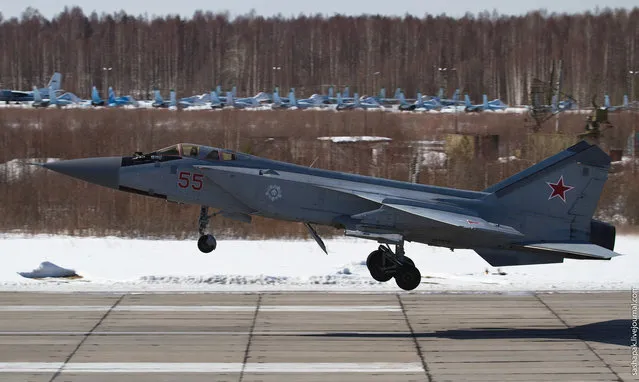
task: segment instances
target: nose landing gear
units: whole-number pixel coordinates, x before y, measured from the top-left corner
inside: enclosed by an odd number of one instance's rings
[[[209,253],[216,249],[217,242],[214,236],[210,234],[205,234],[205,233],[210,221],[210,218],[215,215],[208,215],[208,207],[202,206],[200,210],[198,225],[198,230],[200,237],[197,244],[200,251],[204,253]]]
[[[394,277],[397,284],[402,290],[413,290],[421,283],[421,274],[414,264],[412,260],[404,255],[404,251],[403,242],[397,244],[395,253],[386,245],[380,245],[378,250],[372,252],[368,257],[366,263],[371,275],[376,281],[385,282]]]

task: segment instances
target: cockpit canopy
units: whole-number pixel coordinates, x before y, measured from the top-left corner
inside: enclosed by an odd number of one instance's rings
[[[206,146],[188,143],[181,143],[155,151],[155,155],[162,157],[170,156],[169,157],[195,158],[197,159],[214,161],[221,160],[236,160],[237,156],[235,152]]]
[[[225,160],[223,161],[236,160],[239,155],[230,150],[221,149],[200,145],[188,143],[181,143],[149,153],[136,152],[134,156],[130,157],[123,157],[122,162],[122,166],[128,166],[170,161],[186,158],[192,158],[201,160],[214,161]]]

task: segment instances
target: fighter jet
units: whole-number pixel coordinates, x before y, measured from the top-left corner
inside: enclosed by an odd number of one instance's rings
[[[105,106],[111,107],[130,106],[136,107],[140,104],[130,95],[122,96],[116,96],[116,94],[112,87],[108,87],[108,99]],[[93,92],[92,90],[92,104],[95,106],[99,106],[99,102],[102,101],[102,106],[105,102],[101,100],[98,95],[98,98],[93,97],[94,95],[97,96],[97,89]]]
[[[15,102],[19,102],[34,101],[34,91],[24,91],[4,89],[0,91],[0,101],[4,101],[8,103],[12,101]],[[55,91],[59,91],[61,86],[61,81],[62,77],[60,73],[55,72],[51,78],[50,82],[48,83],[47,87],[43,88],[37,89],[42,97],[47,98],[49,97],[49,89],[53,89]]]
[[[198,249],[206,254],[217,248],[217,240],[206,231],[211,216],[219,215],[245,222],[256,216],[303,223],[324,252],[326,247],[313,225],[332,226],[344,230],[345,235],[377,241],[380,245],[367,258],[367,266],[374,280],[385,282],[393,278],[401,289],[412,290],[421,283],[421,273],[405,254],[404,242],[411,241],[454,249],[472,249],[493,266],[560,263],[566,258],[608,260],[614,257],[615,226],[592,219],[610,167],[610,157],[598,147],[583,141],[529,168],[482,191],[472,191],[417,184],[306,167],[213,147],[184,143],[144,154],[139,152],[132,156],[76,159],[40,164],[45,168],[102,186],[174,202],[200,205]],[[210,206],[218,211],[210,216]]]
[[[152,104],[153,107],[158,108],[177,108],[177,102],[175,90],[171,89],[170,92],[170,99],[167,101],[163,99],[159,90],[154,88],[154,101]]]

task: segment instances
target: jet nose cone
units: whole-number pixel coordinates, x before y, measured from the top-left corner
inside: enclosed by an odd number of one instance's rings
[[[43,167],[72,177],[96,184],[111,188],[118,188],[119,184],[119,170],[121,166],[121,157],[97,157],[91,158],[67,160],[47,163],[42,165]]]

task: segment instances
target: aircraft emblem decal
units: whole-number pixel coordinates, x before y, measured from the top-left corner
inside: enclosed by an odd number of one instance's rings
[[[548,186],[550,187],[552,191],[548,199],[549,200],[554,199],[552,198],[559,197],[564,203],[566,202],[565,193],[575,188],[564,183],[563,174],[556,183],[547,182]]]
[[[282,194],[281,187],[278,185],[269,185],[266,190],[266,195],[270,200],[274,202],[275,201],[282,198]]]

